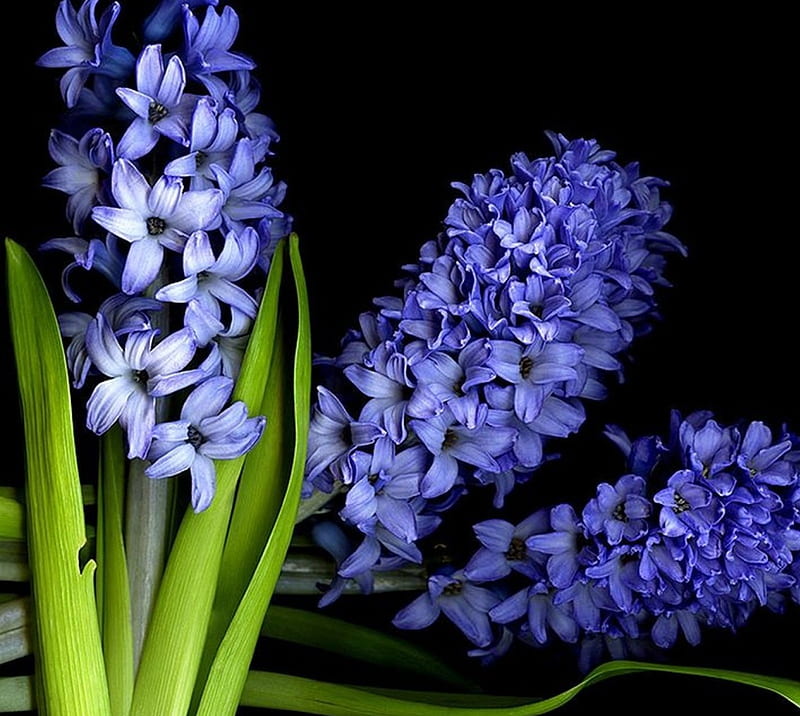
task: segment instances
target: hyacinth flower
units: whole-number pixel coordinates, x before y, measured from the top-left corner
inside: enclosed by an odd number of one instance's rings
[[[380,526],[407,543],[415,542],[406,520],[402,527],[369,520],[352,508],[350,492],[367,493],[358,483],[365,478],[352,466],[370,459],[387,435],[401,455],[412,446],[423,446],[427,454],[412,509],[416,520],[428,516],[439,520],[464,492],[486,484],[495,486],[495,504],[500,506],[516,484],[530,480],[536,469],[553,456],[551,442],[576,432],[585,419],[585,401],[604,398],[609,379],[621,373],[623,356],[637,334],[648,331],[656,316],[655,287],[668,285],[663,272],[667,252],[684,252],[680,242],[664,230],[672,210],[659,196],[662,180],[640,176],[638,164],[620,165],[593,140],[570,140],[551,133],[555,155],[538,159],[514,154],[509,176],[497,169],[475,177],[470,185],[456,184],[463,194],[449,209],[442,234],[422,247],[418,263],[406,268],[401,295],[376,299],[376,310],[361,317],[361,329],[345,336],[340,357],[319,360],[328,370],[311,423],[303,515],[320,505],[368,537]],[[375,563],[399,550],[386,547],[375,555]],[[561,565],[568,555],[552,551],[551,562]],[[335,403],[338,419],[329,412]]]
[[[257,520],[253,515],[233,516],[236,485],[240,478],[264,495],[256,467],[243,468],[268,426],[259,414],[274,407],[264,395],[272,357],[284,352],[282,337],[276,338],[280,279],[289,252],[299,300],[298,352],[281,365],[303,372],[307,354],[305,299],[295,237],[289,238],[291,218],[278,208],[285,189],[264,166],[278,137],[270,121],[258,111],[259,91],[252,60],[233,50],[239,20],[232,6],[217,14],[212,2],[158,3],[132,38],[146,37],[143,46],[127,49],[116,36],[120,14],[126,11],[125,26],[137,22],[136,11],[113,2],[98,16],[98,0],[60,2],[55,23],[64,46],[43,54],[38,64],[65,70],[61,87],[68,110],[50,136],[49,151],[56,165],[44,178],[44,185],[67,195],[66,217],[72,232],[45,242],[41,248],[68,253],[72,260],[62,274],[63,291],[78,306],[55,322],[41,321],[42,332],[57,326],[68,343],[65,358],[79,399],[75,417],[100,437],[104,460],[97,490],[101,496],[100,519],[121,538],[112,549],[107,532],[98,539],[98,558],[104,571],[101,594],[110,594],[121,611],[111,611],[116,651],[106,656],[113,692],[93,696],[113,701],[116,712],[180,712],[188,706],[194,684],[205,689],[207,673],[254,571],[238,570],[225,587],[240,590],[216,601],[226,616],[208,630],[211,606],[222,564],[220,556],[225,538]],[[277,435],[253,462],[266,459],[283,439],[300,443],[299,462],[305,462],[303,419],[291,437]],[[254,565],[273,526],[266,522],[245,542]],[[64,712],[54,700],[54,713],[102,713],[79,694]],[[52,681],[45,691],[52,700],[62,684],[47,648],[42,654]],[[245,646],[226,668],[247,669],[252,649]],[[301,378],[292,411],[308,420]],[[170,683],[153,688],[167,661],[177,665]],[[48,614],[44,642],[62,644],[64,635],[47,632],[59,615]],[[184,536],[166,553],[184,505]],[[76,288],[77,272],[89,274],[92,296]],[[289,535],[285,528],[272,548],[275,555],[285,553]],[[289,500],[298,501],[301,473],[295,468]],[[205,633],[209,638],[205,673],[199,673]],[[95,663],[89,651],[69,663]],[[287,398],[274,392],[275,375],[269,393],[280,406]],[[90,652],[97,643],[85,633],[81,641]],[[133,693],[134,667],[144,685]],[[261,573],[279,570],[280,557]],[[60,476],[65,471],[49,470],[37,474]],[[202,579],[189,579],[204,564]],[[45,574],[34,565],[38,585]],[[192,645],[175,654],[175,644]],[[199,597],[199,608],[187,608]]]

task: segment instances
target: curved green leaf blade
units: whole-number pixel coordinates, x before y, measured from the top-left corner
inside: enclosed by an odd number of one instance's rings
[[[408,672],[434,678],[463,690],[476,691],[474,684],[432,654],[406,641],[379,631],[314,612],[275,605],[270,605],[262,629],[262,635],[268,637],[316,648],[389,669]]]
[[[286,374],[287,361],[283,344],[283,327],[279,321],[272,363],[260,411],[267,419],[267,427],[260,441],[247,456],[237,490],[236,499],[225,544],[211,619],[193,700],[195,706],[199,703],[208,674],[218,649],[254,573],[282,502],[290,469],[293,433],[290,402],[285,395],[292,390]]]
[[[497,697],[471,696],[484,706],[473,707],[463,706],[464,694],[451,695],[431,692],[372,690],[362,687],[347,686],[269,672],[250,672],[241,697],[241,705],[278,709],[322,716],[371,716],[378,713],[384,716],[501,716],[537,716],[548,713],[567,703],[588,686],[613,677],[640,672],[660,672],[714,678],[757,687],[778,694],[800,709],[800,682],[780,678],[727,670],[676,666],[626,661],[617,661],[604,664],[594,670],[579,684],[553,697],[521,705],[510,705],[505,697]]]
[[[307,290],[299,252],[297,235],[291,234],[289,249],[297,296],[298,322],[293,375],[294,435],[294,450],[289,482],[276,520],[253,576],[218,650],[208,677],[198,711],[198,716],[221,716],[235,713],[264,616],[270,601],[294,528],[294,520],[299,504],[306,457],[307,438],[310,415],[311,375],[311,342]]]
[[[158,713],[179,716],[187,712],[200,663],[219,573],[220,562],[237,482],[244,461],[243,457],[217,463],[217,491],[209,508],[200,514],[187,510],[176,535],[155,604],[135,681],[131,712],[131,716],[151,716]],[[265,290],[233,395],[233,400],[243,400],[251,414],[256,414],[263,395],[272,356],[277,319],[279,289],[282,276],[284,241],[276,249]]]
[[[98,482],[97,553],[98,565],[97,585],[98,599],[98,609],[112,715],[117,716],[127,716],[130,709],[134,679],[133,636],[131,616],[131,605],[126,555],[123,540],[123,507],[125,456],[122,433],[116,426],[102,437],[101,444],[100,476]]]
[[[83,509],[74,440],[68,376],[62,343],[55,315],[42,279],[28,253],[14,241],[6,240],[11,331],[18,372],[25,435],[27,476],[26,489],[28,547],[32,589],[36,605],[35,620],[38,687],[48,713],[65,716],[107,714],[110,709],[95,602],[93,579],[95,563],[91,560],[81,569],[80,551],[86,543]]]

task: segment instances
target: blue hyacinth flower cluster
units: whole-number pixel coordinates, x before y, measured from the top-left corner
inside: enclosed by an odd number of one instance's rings
[[[322,540],[339,563],[337,576],[322,603],[335,599],[346,580],[354,579],[368,591],[372,572],[424,561],[418,543],[440,525],[443,513],[472,485],[493,485],[495,506],[501,507],[506,495],[552,456],[550,441],[575,433],[585,420],[584,401],[604,398],[609,377],[622,374],[621,358],[637,334],[647,331],[656,315],[655,288],[667,284],[663,274],[666,253],[684,250],[679,240],[664,231],[672,209],[658,194],[666,182],[640,174],[638,164],[620,165],[594,141],[550,135],[555,155],[533,160],[522,154],[512,156],[509,176],[498,170],[475,176],[470,185],[456,184],[464,195],[451,205],[440,237],[423,245],[417,265],[406,266],[407,277],[397,283],[403,295],[376,299],[376,310],[360,315],[360,329],[345,336],[339,357],[319,361],[326,372],[311,421],[305,497],[340,494],[332,505],[355,540],[349,554]]]
[[[461,570],[450,567],[429,577],[428,590],[396,615],[394,622],[400,628],[419,629],[432,624],[442,612],[478,647],[475,654],[496,656],[508,648],[515,637],[538,646],[554,639],[582,645],[587,666],[598,659],[597,649],[607,647],[613,656],[640,655],[649,647],[669,648],[682,636],[690,645],[699,643],[703,626],[737,630],[759,606],[781,611],[789,600],[800,603],[800,500],[797,437],[786,433],[776,440],[768,427],[757,421],[741,428],[720,426],[707,411],[682,418],[674,414],[670,439],[648,436],[631,441],[617,428],[608,432],[627,454],[627,472],[614,483],[602,483],[580,511],[567,504],[536,511],[517,525],[494,518],[473,526],[480,547]]]
[[[253,60],[231,49],[239,29],[239,17],[231,7],[217,8],[217,0],[161,0],[136,33],[146,42],[136,55],[111,39],[122,8],[114,1],[98,17],[97,0],[85,0],[76,10],[70,0],[61,0],[56,15],[56,29],[64,44],[43,54],[38,64],[64,70],[60,88],[68,110],[62,127],[52,130],[49,149],[56,166],[44,179],[44,185],[65,193],[72,235],[48,240],[43,247],[68,252],[74,259],[63,273],[62,286],[72,302],[82,302],[76,284],[82,270],[102,278],[108,288],[96,309],[64,313],[59,318],[62,334],[68,339],[67,358],[76,389],[95,382],[87,404],[87,426],[99,435],[118,423],[125,429],[129,457],[152,461],[145,473],[156,480],[189,471],[192,479],[192,505],[197,512],[209,506],[215,490],[214,460],[243,455],[259,438],[265,426],[263,417],[250,418],[242,402],[228,404],[258,306],[258,295],[247,279],[256,270],[267,271],[276,242],[290,231],[290,219],[280,208],[286,185],[275,181],[266,162],[278,137],[269,118],[257,111],[260,93]]]

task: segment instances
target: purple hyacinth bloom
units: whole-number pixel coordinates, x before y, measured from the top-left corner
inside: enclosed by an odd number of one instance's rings
[[[198,100],[192,116],[188,148],[189,153],[169,162],[163,172],[168,175],[187,177],[191,178],[190,187],[195,190],[211,188],[215,177],[211,169],[211,165],[228,166],[233,153],[233,148],[239,131],[239,127],[234,110],[229,107],[219,111],[217,102],[205,96]]]
[[[240,126],[249,138],[272,142],[278,141],[279,136],[271,119],[262,113],[255,111],[259,104],[261,95],[260,83],[248,70],[239,70],[230,73],[229,80],[229,89],[225,95],[226,104],[235,110]]]
[[[420,438],[434,458],[421,483],[421,495],[426,498],[437,497],[446,493],[455,485],[459,471],[459,461],[493,472],[500,472],[501,468],[496,459],[511,448],[516,433],[512,428],[493,427],[483,423],[473,429],[469,429],[457,423],[451,411],[446,406],[442,413],[428,420],[411,420],[408,427]]]
[[[556,606],[565,605],[570,608],[578,625],[587,632],[602,632],[604,617],[611,613],[617,612],[619,608],[613,600],[607,589],[599,586],[594,581],[583,581],[577,580],[566,588],[558,591],[553,597],[553,601]]]
[[[393,624],[402,629],[420,629],[432,625],[442,612],[475,644],[482,647],[488,646],[492,640],[492,631],[488,613],[500,600],[498,596],[489,590],[470,583],[461,571],[455,571],[451,574],[435,574],[428,579],[428,590],[399,612],[393,619]]]
[[[115,294],[103,302],[98,310],[104,316],[116,335],[120,337],[132,332],[152,330],[149,312],[160,310],[161,306],[156,300],[140,297],[129,297],[124,294]],[[73,376],[73,384],[75,388],[82,388],[93,362],[86,349],[85,338],[86,330],[95,317],[83,312],[66,312],[58,316],[59,329],[62,335],[70,340],[66,353],[68,366]]]
[[[127,334],[124,350],[103,314],[99,314],[87,327],[85,339],[87,353],[93,364],[101,373],[111,378],[98,384],[94,389],[87,404],[87,427],[97,434],[103,434],[118,420],[127,433],[129,446],[128,458],[145,458],[150,445],[152,430],[155,424],[155,400],[197,383],[205,375],[199,370],[184,370],[194,355],[196,346],[191,331],[184,329],[172,334],[153,347],[152,343],[158,332],[153,330]]]
[[[430,402],[429,395],[437,402],[432,407],[439,413],[445,404],[459,423],[470,429],[476,428],[484,415],[477,387],[494,379],[497,375],[485,364],[491,351],[488,341],[478,340],[466,345],[458,354],[457,360],[442,351],[432,351],[422,360],[416,361],[411,368],[415,376],[417,388],[415,396],[417,402]],[[432,417],[432,414],[417,417]]]
[[[786,486],[795,480],[796,470],[792,463],[782,458],[791,450],[792,446],[791,440],[785,439],[774,444],[771,431],[763,422],[755,421],[749,425],[742,442],[737,460],[738,465],[747,471],[753,480],[758,484]]]
[[[142,292],[154,281],[162,265],[164,247],[178,252],[182,251],[189,235],[195,231],[207,228],[218,214],[223,199],[219,190],[184,191],[181,178],[164,176],[158,179],[152,188],[136,167],[128,159],[117,159],[112,174],[112,193],[119,207],[96,206],[92,212],[93,219],[104,228],[131,244],[122,277],[122,291],[130,294]]]
[[[607,588],[610,595],[617,607],[627,614],[634,614],[634,604],[635,594],[642,594],[647,592],[647,585],[639,573],[639,557],[641,550],[640,545],[620,545],[607,554],[603,554],[598,563],[586,568],[585,572],[586,576],[593,580],[600,586]]]
[[[419,483],[427,467],[428,455],[423,446],[413,446],[398,452],[390,437],[383,437],[376,441],[372,457],[356,452],[353,459],[358,463],[363,463],[358,468],[359,474],[346,494],[345,505],[339,513],[342,518],[355,525],[363,532],[370,534],[374,532],[375,525],[379,523],[400,539],[410,542],[418,538],[415,512],[411,505],[411,499],[419,495]]]
[[[50,50],[40,57],[36,64],[45,67],[67,69],[60,83],[61,93],[68,108],[74,107],[88,78],[95,73],[117,78],[125,77],[134,63],[134,58],[127,49],[115,45],[111,42],[110,34],[120,10],[119,2],[113,2],[103,13],[98,23],[95,13],[98,0],[85,0],[76,12],[70,0],[61,0],[56,13],[56,25],[58,33],[65,45]]]
[[[597,486],[597,496],[588,503],[583,512],[583,522],[593,535],[605,534],[610,545],[617,545],[624,539],[632,542],[646,534],[649,528],[647,519],[651,512],[651,504],[645,496],[646,485],[644,479],[635,475],[625,475],[613,486],[604,482]]]
[[[680,537],[684,535],[704,536],[723,518],[724,510],[709,488],[697,483],[697,478],[691,470],[680,470],[670,477],[667,488],[661,490],[654,495],[653,500],[663,506],[660,512],[660,524],[665,535],[672,537]]]
[[[551,532],[532,535],[526,539],[526,545],[529,550],[549,555],[547,562],[547,574],[554,585],[560,589],[567,588],[573,583],[580,568],[597,560],[591,550],[587,532],[570,505],[562,504],[551,509],[550,520]]]
[[[574,380],[578,377],[574,367],[581,359],[583,352],[579,346],[569,343],[545,342],[537,334],[529,345],[523,346],[511,341],[499,340],[491,341],[491,353],[486,363],[500,377],[514,385],[514,410],[520,420],[527,423],[535,419],[541,410],[544,400],[550,392],[553,384],[565,381]]]
[[[81,299],[71,286],[69,281],[71,273],[79,267],[87,271],[96,270],[106,278],[114,288],[120,288],[125,260],[117,248],[117,239],[109,234],[105,242],[95,239],[87,240],[76,237],[58,238],[46,241],[39,247],[43,250],[59,250],[73,255],[74,261],[66,266],[62,272],[61,281],[63,291],[68,298],[75,303],[80,303]]]
[[[511,277],[505,287],[505,296],[508,303],[509,317],[513,325],[509,325],[509,331],[524,344],[532,343],[535,333],[546,341],[555,340],[560,326],[559,317],[565,313],[571,305],[570,300],[563,295],[563,283],[555,280],[550,280],[538,274],[531,274],[525,278],[524,282]],[[495,224],[496,231],[500,221]]]
[[[735,487],[736,481],[729,469],[735,461],[735,455],[740,438],[737,430],[730,428],[723,429],[715,420],[708,420],[699,429],[687,420],[680,426],[679,439],[691,466],[703,479],[717,495],[728,496]]]
[[[577,641],[579,636],[579,628],[569,609],[554,604],[553,599],[554,591],[544,581],[536,583],[514,594],[492,608],[489,613],[490,620],[504,625],[526,616],[531,635],[538,644],[545,644],[548,640],[548,630],[552,631],[563,641],[570,643]]]
[[[207,7],[202,25],[195,16],[187,4],[183,7],[183,23],[185,43],[184,50],[184,58],[187,70],[191,77],[203,83],[214,98],[221,101],[228,89],[227,85],[212,73],[255,69],[255,63],[249,58],[239,53],[229,51],[239,31],[239,19],[232,7],[226,6],[219,15],[213,7]]]
[[[233,283],[247,275],[255,264],[259,244],[258,237],[254,229],[247,227],[239,234],[233,231],[228,232],[219,257],[215,256],[208,234],[203,231],[194,232],[186,242],[183,252],[183,269],[186,279],[162,287],[154,294],[157,300],[175,303],[187,303],[193,300],[199,309],[218,320],[222,314],[220,303],[252,319],[256,317],[257,303],[245,290]]]
[[[153,463],[144,472],[151,478],[162,479],[189,470],[192,482],[191,501],[194,511],[200,513],[209,506],[215,493],[216,471],[213,460],[227,460],[239,457],[249,451],[261,436],[266,422],[264,417],[249,418],[246,406],[242,401],[237,401],[227,407],[234,385],[231,379],[221,376],[208,379],[195,388],[186,399],[181,410],[180,420],[156,425],[152,432],[153,441],[147,456]]]
[[[369,398],[359,414],[359,420],[381,425],[395,443],[400,444],[407,438],[406,414],[410,408],[412,414],[419,414],[414,409],[415,400],[413,394],[410,401],[408,394],[412,385],[407,357],[398,351],[389,341],[373,349],[370,355],[369,366],[354,364],[347,366],[343,372],[350,382],[362,393]]]
[[[118,96],[136,115],[117,145],[117,156],[133,160],[142,157],[154,148],[160,136],[164,136],[182,145],[189,145],[188,126],[197,98],[192,95],[184,95],[186,76],[183,65],[177,56],[170,57],[165,68],[160,44],[145,46],[137,61],[136,66],[137,89],[120,88],[116,90]]]
[[[256,172],[257,165],[263,158],[264,144],[244,137],[238,141],[227,169],[217,164],[211,165],[211,170],[218,185],[225,196],[221,212],[229,228],[242,228],[244,221],[258,219],[283,217],[283,213],[275,208],[282,200],[286,187],[281,183],[274,183],[271,168],[264,166]]]
[[[353,482],[355,467],[349,458],[356,447],[372,444],[384,433],[379,426],[354,420],[346,410],[337,396],[324,387],[318,386],[318,401],[309,428],[308,453],[306,465],[306,478],[311,481],[326,469],[333,469],[338,477],[346,483]]]
[[[48,173],[43,180],[43,185],[63,192],[69,195],[66,212],[68,220],[72,222],[74,231],[79,234],[94,205],[96,205],[102,195],[103,182],[101,173],[110,174],[114,158],[113,143],[109,134],[96,127],[87,131],[79,140],[58,130],[53,130],[50,135],[49,150],[51,156],[60,166]]]
[[[548,510],[539,510],[516,525],[500,519],[492,519],[480,522],[474,525],[473,529],[482,546],[469,561],[464,570],[466,577],[475,582],[495,581],[507,576],[514,570],[533,580],[541,578],[543,574],[542,568],[546,560],[541,554],[534,554],[528,551],[526,541],[531,535],[545,533],[550,527]]]

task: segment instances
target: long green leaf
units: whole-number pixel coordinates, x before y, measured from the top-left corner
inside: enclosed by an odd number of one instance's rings
[[[152,716],[157,713],[178,716],[186,713],[189,706],[207,632],[236,485],[245,458],[217,462],[217,488],[215,497],[208,509],[199,515],[189,509],[183,519],[173,544],[151,619],[135,681],[131,712],[131,716]],[[277,318],[279,291],[283,268],[284,242],[276,249],[266,286],[233,396],[234,400],[242,400],[253,415],[261,404],[272,354]]]
[[[297,341],[294,359],[293,400],[294,404],[294,452],[288,486],[275,523],[250,583],[238,607],[214,660],[198,710],[198,716],[221,716],[235,713],[264,616],[276,584],[294,527],[294,519],[299,505],[306,455],[310,408],[311,380],[311,343],[307,291],[298,246],[297,235],[290,236],[289,249],[297,296],[298,318]]]
[[[223,554],[216,596],[195,694],[197,701],[202,695],[204,680],[212,664],[218,648],[253,574],[281,504],[286,487],[290,461],[291,435],[287,436],[287,389],[286,363],[283,344],[283,329],[279,322],[274,355],[260,412],[267,417],[267,427],[260,441],[247,456],[240,480],[228,535]]]
[[[275,605],[270,605],[262,629],[262,635],[281,640],[313,647],[392,670],[414,673],[435,679],[467,691],[475,691],[474,684],[432,654],[406,641],[379,631],[314,612]]]
[[[37,642],[37,670],[42,704],[47,713],[64,716],[106,714],[110,709],[95,602],[93,579],[95,563],[91,560],[81,569],[80,552],[86,541],[80,483],[74,441],[68,376],[62,343],[55,315],[42,279],[28,253],[14,241],[6,240],[11,328],[18,373],[25,435],[27,476],[26,489],[28,548],[35,605],[35,630]]]
[[[675,666],[614,660],[594,670],[579,684],[553,697],[527,704],[511,705],[505,697],[493,702],[491,697],[476,696],[476,702],[486,704],[478,707],[462,706],[464,699],[463,694],[457,694],[449,701],[446,694],[434,693],[406,692],[406,699],[386,694],[390,693],[400,695],[401,691],[377,693],[362,687],[347,686],[269,672],[250,672],[241,697],[241,705],[268,708],[327,716],[437,716],[535,716],[548,713],[567,703],[588,686],[613,677],[640,672],[660,672],[713,678],[758,687],[782,696],[800,709],[800,683],[786,679],[726,670]]]
[[[112,715],[117,716],[127,716],[130,709],[134,679],[133,642],[130,595],[126,557],[123,541],[123,508],[125,456],[122,434],[118,428],[114,428],[104,435],[101,442],[101,459],[98,492],[97,554],[98,562],[98,607]]]

